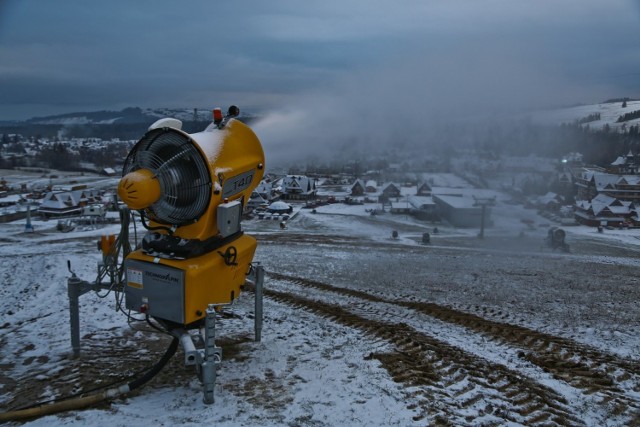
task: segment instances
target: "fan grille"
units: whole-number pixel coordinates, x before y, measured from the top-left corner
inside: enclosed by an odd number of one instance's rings
[[[206,163],[199,150],[187,136],[176,131],[167,128],[152,130],[146,133],[129,154],[125,162],[123,170],[123,175],[142,168],[152,171],[159,182],[161,190],[161,198],[145,210],[145,214],[151,219],[157,222],[173,225],[181,225],[194,222],[207,210],[211,195],[211,177]]]

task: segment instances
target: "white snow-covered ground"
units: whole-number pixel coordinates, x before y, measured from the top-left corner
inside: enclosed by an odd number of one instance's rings
[[[593,129],[600,129],[608,124],[612,129],[617,129],[623,126],[632,126],[640,123],[640,119],[636,119],[618,123],[617,121],[620,116],[629,113],[640,110],[640,101],[627,101],[625,108],[622,102],[614,102],[584,105],[559,109],[543,111],[532,115],[532,118],[537,121],[556,124],[565,123],[571,123],[596,113],[600,113],[600,119],[588,123],[589,127]]]
[[[331,204],[312,211],[296,205],[295,215],[282,230],[278,220],[245,220],[244,230],[260,239],[256,257],[267,269],[264,328],[261,342],[253,342],[253,298],[245,292],[232,307],[238,317],[220,319],[218,333],[224,355],[217,377],[214,405],[204,405],[200,383],[190,368],[184,367],[180,349],[164,372],[139,392],[95,408],[48,416],[25,423],[30,426],[69,425],[122,426],[145,422],[154,425],[242,425],[365,426],[450,424],[455,425],[635,425],[640,419],[632,414],[640,407],[640,351],[640,312],[637,303],[640,292],[640,230],[606,230],[602,233],[587,227],[565,228],[572,253],[555,253],[542,246],[550,222],[532,211],[507,203],[501,194],[484,240],[477,239],[478,229],[456,229],[443,224],[424,223],[406,215],[369,215],[370,205]],[[69,338],[67,287],[67,259],[78,276],[92,281],[100,256],[95,243],[102,234],[117,233],[119,226],[60,233],[55,230],[55,221],[34,220],[35,234],[25,234],[23,221],[0,225],[0,412],[82,390],[63,388],[65,382],[85,389],[113,382],[116,373],[148,365],[161,356],[166,341],[144,326],[128,325],[125,316],[115,311],[112,295],[103,299],[92,292],[81,297],[82,356],[79,361],[72,359]],[[614,387],[605,382],[592,388],[577,380],[583,376],[597,382],[601,374],[614,379]],[[432,232],[431,246],[419,243],[423,232]],[[90,383],[79,371],[89,371]],[[558,355],[562,363],[548,362]],[[417,356],[426,360],[415,366]],[[406,334],[407,344],[397,334]]]

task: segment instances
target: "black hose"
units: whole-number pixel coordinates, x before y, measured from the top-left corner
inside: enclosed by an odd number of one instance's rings
[[[19,421],[71,410],[78,410],[119,396],[130,392],[142,386],[158,374],[176,352],[179,342],[178,338],[174,337],[171,343],[159,361],[139,378],[132,381],[125,385],[108,389],[100,393],[87,396],[70,399],[63,399],[51,404],[46,404],[26,409],[0,413],[0,423],[11,421]]]
[[[141,218],[141,222],[145,229],[150,230],[148,231],[162,230],[166,231],[169,235],[173,235],[174,231],[174,229],[170,227],[162,226],[157,226],[153,227],[147,224],[145,220],[145,215],[144,210],[139,210],[140,218]]]
[[[150,380],[161,371],[164,366],[165,366],[175,353],[178,347],[179,342],[178,338],[174,337],[170,345],[160,360],[148,371],[140,377],[128,383],[130,391],[132,391],[140,387]]]

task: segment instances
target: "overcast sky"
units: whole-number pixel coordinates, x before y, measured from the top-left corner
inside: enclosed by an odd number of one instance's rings
[[[594,103],[616,97],[640,97],[640,0],[400,0],[246,1],[81,0],[0,0],[0,120],[82,111],[117,110],[132,106],[147,107],[224,108],[231,104],[266,116],[256,129],[268,152],[313,155],[308,149],[334,140],[372,143],[421,137],[452,116],[497,115],[509,112],[582,103]]]
[[[405,105],[430,108],[442,102],[456,104],[460,99],[491,100],[498,107],[508,106],[516,98],[526,98],[529,105],[594,102],[613,97],[640,96],[640,9],[637,1],[596,0],[506,0],[406,1],[350,0],[313,2],[272,0],[231,2],[211,1],[91,1],[1,0],[0,9],[0,119],[20,119],[38,115],[102,109],[120,109],[127,106],[208,107],[236,103],[246,109],[276,109],[323,97],[344,101],[344,110],[374,105],[398,109]]]

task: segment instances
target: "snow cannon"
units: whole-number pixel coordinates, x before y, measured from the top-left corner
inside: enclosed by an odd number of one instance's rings
[[[241,223],[243,208],[264,174],[264,154],[260,141],[249,127],[235,118],[240,110],[233,105],[225,117],[218,108],[213,111],[214,120],[204,131],[191,134],[184,132],[180,121],[172,118],[161,119],[154,123],[128,154],[123,167],[123,176],[118,187],[118,195],[129,208],[139,213],[142,223],[147,230],[139,248],[125,258],[125,298],[126,308],[142,313],[175,327],[197,326],[204,317],[209,306],[229,304],[239,296],[252,262],[257,244],[256,239],[243,233]]]
[[[565,252],[569,252],[569,245],[565,242],[566,232],[562,229],[554,226],[549,229],[548,232],[547,238],[545,239],[548,246],[549,247],[554,250],[557,249],[563,250]]]

